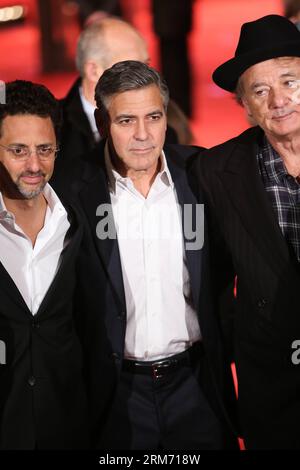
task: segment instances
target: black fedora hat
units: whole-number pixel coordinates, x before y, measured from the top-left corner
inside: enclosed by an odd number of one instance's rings
[[[239,41],[234,57],[217,68],[213,74],[213,79],[216,84],[227,91],[234,91],[236,87],[238,79],[245,70],[254,65],[260,62],[278,57],[291,56],[300,57],[300,33],[296,26],[286,18],[279,15],[268,15],[254,21],[243,24],[241,30]]]

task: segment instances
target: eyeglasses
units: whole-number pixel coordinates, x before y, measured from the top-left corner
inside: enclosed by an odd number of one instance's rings
[[[17,145],[5,146],[0,143],[0,147],[4,148],[8,152],[9,152],[12,158],[16,161],[27,161],[33,153],[32,149],[25,145]],[[52,145],[41,144],[35,147],[35,152],[38,157],[41,161],[48,161],[56,157],[56,155],[59,150],[60,149]]]

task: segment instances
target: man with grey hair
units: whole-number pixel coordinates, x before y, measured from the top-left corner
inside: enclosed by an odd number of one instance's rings
[[[213,262],[213,281],[221,315],[229,312],[223,330],[232,335],[232,344],[238,379],[240,419],[246,447],[250,449],[300,449],[299,423],[300,419],[300,376],[294,354],[300,343],[299,289],[300,285],[300,54],[300,34],[295,25],[286,18],[276,15],[269,15],[254,21],[243,24],[235,56],[217,68],[213,75],[214,82],[225,90],[238,93],[238,97],[249,117],[257,124],[239,136],[203,153],[197,162],[193,172],[205,193],[208,217],[211,223],[211,234]],[[236,297],[234,297],[234,283],[236,288]]]
[[[92,433],[95,446],[108,449],[218,449],[235,446],[235,442],[226,406],[233,398],[228,365],[224,359],[217,325],[211,309],[209,276],[206,270],[207,240],[203,246],[204,227],[201,209],[189,188],[185,170],[188,160],[198,154],[199,148],[165,144],[166,116],[168,101],[168,87],[157,72],[144,63],[133,61],[123,61],[106,70],[96,86],[96,121],[104,138],[98,156],[100,165],[83,174],[78,199],[90,229],[90,240],[83,252],[82,263],[89,266],[88,274],[81,279],[81,299],[89,296],[91,307],[88,311],[82,328],[86,337],[85,347],[89,365],[89,372]]]
[[[61,151],[59,156],[57,172],[66,167],[82,158],[86,161],[100,139],[100,135],[95,122],[94,113],[96,106],[94,96],[96,83],[105,70],[118,61],[130,59],[148,62],[149,58],[146,43],[140,35],[131,25],[120,19],[113,17],[108,17],[99,22],[93,23],[82,31],[77,44],[76,63],[80,76],[76,81],[62,103],[63,107],[63,126],[61,136]]]

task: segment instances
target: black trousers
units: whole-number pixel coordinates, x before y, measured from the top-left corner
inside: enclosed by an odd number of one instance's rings
[[[222,428],[202,390],[199,380],[201,373],[201,360],[194,365],[182,365],[175,370],[168,372],[164,377],[157,379],[150,375],[135,374],[134,372],[122,371],[118,387],[109,418],[104,428],[98,447],[107,450],[115,449],[130,450],[190,450],[219,449],[223,448]]]

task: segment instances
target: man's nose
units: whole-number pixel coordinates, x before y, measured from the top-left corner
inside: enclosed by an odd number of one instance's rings
[[[148,136],[148,131],[146,123],[142,120],[141,121],[137,121],[135,128],[135,132],[134,137],[138,140],[146,140]]]
[[[289,94],[288,91],[278,87],[271,90],[269,94],[269,102],[270,106],[276,108],[285,106],[290,100]]]
[[[40,170],[41,166],[39,157],[36,151],[37,150],[32,150],[30,155],[27,161],[26,160],[26,165],[27,169],[33,172],[36,172]]]

